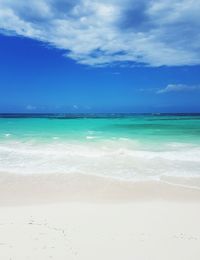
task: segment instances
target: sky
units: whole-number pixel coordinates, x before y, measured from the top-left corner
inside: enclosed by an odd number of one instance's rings
[[[45,0],[32,1],[28,0],[0,0],[0,113],[118,113],[155,113],[200,112],[200,5],[200,1],[192,0],[171,0],[167,1],[155,0]]]

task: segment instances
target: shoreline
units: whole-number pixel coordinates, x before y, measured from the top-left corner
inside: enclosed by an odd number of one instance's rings
[[[112,178],[78,174],[34,174],[30,175],[20,174],[12,174],[0,173],[0,205],[14,205],[45,204],[69,202],[98,202],[109,203],[126,202],[159,200],[174,201],[200,201],[200,178],[180,178],[164,177],[160,180],[156,181],[137,181],[121,180]]]
[[[175,179],[171,185],[164,180],[157,182],[129,182],[93,176],[56,174],[52,175],[23,175],[0,173],[0,259],[9,260],[50,260],[95,260],[119,260],[123,259],[130,260],[136,259],[141,260],[200,260],[200,227],[199,223],[200,215],[200,198],[199,179],[190,180],[190,185],[195,184],[197,188],[178,186]],[[182,185],[186,182],[189,180],[182,180]]]

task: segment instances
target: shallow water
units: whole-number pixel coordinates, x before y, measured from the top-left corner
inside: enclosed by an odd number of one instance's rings
[[[154,179],[159,179],[163,176],[168,176],[187,177],[200,176],[200,115],[104,115],[100,117],[82,115],[71,118],[57,115],[50,115],[39,118],[35,116],[31,117],[22,118],[17,115],[4,118],[0,118],[0,172],[21,173],[25,174],[70,173],[79,173],[113,177],[123,179],[145,180]]]

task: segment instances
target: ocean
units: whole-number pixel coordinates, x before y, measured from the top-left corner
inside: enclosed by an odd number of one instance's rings
[[[85,174],[116,178],[124,180],[158,180],[164,176],[181,177],[200,177],[200,114],[156,114],[152,115],[118,114],[42,114],[0,114],[0,173],[29,174],[74,174]]]

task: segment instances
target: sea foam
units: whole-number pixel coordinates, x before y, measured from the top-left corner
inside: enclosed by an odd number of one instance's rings
[[[187,177],[200,176],[200,160],[200,147],[189,144],[179,144],[169,143],[162,146],[147,146],[135,140],[102,140],[94,142],[93,140],[84,141],[62,141],[55,139],[46,143],[31,141],[7,141],[0,144],[0,172],[4,172],[26,174],[30,174],[73,173],[78,173],[102,176],[124,179],[132,179],[133,180],[144,179],[148,180],[155,179],[165,176]]]

